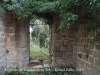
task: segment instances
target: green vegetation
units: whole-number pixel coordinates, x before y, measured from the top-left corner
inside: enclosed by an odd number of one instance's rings
[[[37,19],[34,23],[34,21],[31,21],[30,25],[31,23],[31,27],[33,31],[31,31],[30,40],[30,55],[31,59],[35,59],[42,60],[40,59],[44,60],[49,59],[49,45],[50,31],[49,26],[43,21],[45,20],[41,20]]]
[[[37,74],[39,73],[35,72],[30,73],[32,72],[20,71],[6,71],[4,75],[39,75]]]
[[[49,49],[49,44],[50,40],[49,42],[50,34],[50,32],[49,25],[48,25],[43,21],[45,20],[41,20],[37,19],[35,22],[31,21],[31,27],[33,31],[32,30],[31,35],[32,39],[31,37],[32,40],[31,41],[36,44],[41,48],[44,48]]]
[[[100,12],[99,14],[100,6],[100,0],[66,0],[68,1],[64,0],[1,0],[0,3],[0,10],[3,11],[12,11],[16,13],[19,17],[24,17],[30,19],[30,20],[34,18],[34,19],[41,18],[41,17],[46,19],[46,22],[51,25],[52,25],[53,21],[53,18],[56,16],[58,16],[62,19],[61,20],[59,23],[55,23],[57,24],[59,29],[61,29],[65,27],[69,28],[73,23],[76,28],[75,27],[75,32],[79,30],[78,29],[80,25],[85,27],[86,30],[91,31],[97,31],[97,29],[100,29],[99,20],[99,16]],[[100,37],[98,34],[96,38],[99,37]],[[97,34],[99,33],[98,31]],[[100,41],[99,39],[98,41]]]
[[[36,18],[35,16],[41,17],[40,16],[45,18],[48,17],[50,21],[50,16],[49,18],[48,14],[53,16],[57,15],[61,17],[62,19],[59,25],[60,25],[59,27],[60,29],[64,27],[68,27],[69,28],[71,24],[76,23],[78,24],[76,25],[81,25],[81,23],[85,23],[83,24],[90,30],[94,30],[98,28],[98,25],[96,24],[98,20],[98,18],[97,18],[99,14],[100,4],[100,0],[66,0],[68,1],[64,0],[1,0],[0,3],[0,7],[2,8],[0,8],[3,12],[5,10],[12,11],[19,15],[20,16],[30,18]],[[43,16],[44,15],[46,16]]]
[[[49,59],[49,50],[45,49],[46,48],[41,48],[35,44],[33,43],[31,43],[30,46],[30,55],[31,59],[35,59],[42,60],[40,59],[44,60]]]
[[[32,72],[22,71],[24,72],[20,71],[8,71],[10,72],[6,71],[5,74],[6,75],[82,75],[74,71],[70,72],[62,71],[55,71],[51,70],[53,71],[49,71],[37,72]]]

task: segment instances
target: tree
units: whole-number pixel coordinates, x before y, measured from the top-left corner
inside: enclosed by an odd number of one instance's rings
[[[43,22],[45,21],[37,19],[34,23],[35,24],[31,26],[33,30],[31,33],[32,39],[34,44],[35,43],[37,45],[38,45],[42,48],[43,47],[45,48],[49,48],[49,42],[50,34],[50,30],[48,25]]]
[[[92,25],[91,26],[91,22],[93,24],[93,22],[97,23],[97,19],[96,19],[98,15],[98,12],[100,8],[100,0],[66,0],[68,1],[64,0],[3,0],[0,2],[0,6],[2,11],[5,10],[13,11],[14,12],[18,15],[24,17],[30,18],[34,18],[34,14],[35,16],[46,15],[52,13],[54,15],[59,15],[62,19],[59,25],[59,27],[60,29],[64,27],[68,27],[68,29],[73,22],[77,22],[80,26],[80,23],[84,23],[87,27],[87,28],[91,30],[94,30],[99,27],[95,27],[95,28],[93,27],[98,25]]]

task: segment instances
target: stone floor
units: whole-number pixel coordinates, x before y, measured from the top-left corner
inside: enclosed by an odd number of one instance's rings
[[[50,65],[49,60],[43,60],[45,61],[39,60],[30,60],[30,64],[29,62],[28,67],[33,68],[50,68]]]

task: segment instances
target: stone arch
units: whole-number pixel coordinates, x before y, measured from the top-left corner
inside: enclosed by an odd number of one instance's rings
[[[6,49],[8,53],[6,55],[7,59],[6,66],[8,67],[21,66],[19,67],[23,66],[27,66],[27,65],[29,62],[29,40],[30,42],[29,37],[29,23],[27,19],[26,18],[22,18],[18,19],[18,18],[15,14],[11,12],[7,12],[6,15],[6,20],[5,24],[6,28],[5,34],[6,44]],[[73,46],[72,48],[73,42],[73,35],[68,36],[70,35],[67,34],[72,33],[71,29],[65,30],[67,29],[57,31],[57,24],[60,20],[61,19],[57,16],[55,16],[53,17],[54,21],[51,26],[51,39],[50,50],[50,54],[51,62],[52,66],[57,66],[61,65],[68,66],[73,66]],[[56,64],[57,63],[59,64]]]

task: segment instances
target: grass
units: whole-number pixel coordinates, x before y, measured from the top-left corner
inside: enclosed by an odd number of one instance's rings
[[[45,48],[40,48],[40,47],[33,43],[31,43],[30,46],[30,55],[31,59],[35,59],[42,60],[40,59],[45,60],[49,59],[49,50],[43,49]]]
[[[6,71],[4,75],[38,75],[38,72],[33,72],[21,71]]]
[[[21,71],[6,71],[4,75],[83,75],[81,74],[80,74],[74,71],[72,72],[67,72],[63,71],[65,72],[61,71],[47,71],[37,72],[33,72]]]

